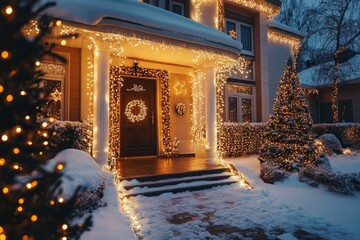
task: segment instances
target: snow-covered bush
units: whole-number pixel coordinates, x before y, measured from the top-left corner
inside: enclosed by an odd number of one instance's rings
[[[243,155],[257,154],[262,143],[263,143],[264,137],[267,127],[267,123],[224,123],[222,126],[222,131],[220,131],[221,135],[219,137],[220,140],[219,145],[220,150],[224,153],[225,157],[237,157]]]
[[[331,124],[315,124],[313,128],[313,131],[317,137],[327,133],[331,133],[335,135],[339,140],[341,143],[343,147],[350,147],[356,149],[360,149],[360,123],[333,123]]]
[[[356,191],[360,192],[360,173],[343,174],[339,173],[334,173],[330,171],[324,166],[319,166],[309,165],[302,169],[299,173],[299,179],[300,181],[308,183],[310,186],[317,187],[320,185],[325,185],[328,191],[334,192],[346,195],[353,195]]]
[[[328,133],[320,136],[319,139],[321,141],[324,148],[324,152],[328,155],[332,155],[334,153],[338,154],[342,154],[342,147],[340,142],[337,137],[334,134]]]
[[[54,158],[50,160],[46,167],[51,169],[59,163],[64,163],[65,167],[63,171],[63,177],[61,185],[62,192],[60,193],[63,197],[68,198],[77,190],[78,186],[82,186],[82,193],[76,202],[76,210],[73,214],[80,215],[86,212],[90,212],[95,209],[106,204],[101,201],[105,184],[103,175],[99,165],[95,161],[88,153],[75,149],[67,149],[58,153]]]
[[[72,148],[81,150],[86,152],[90,154],[91,153],[92,139],[92,128],[88,121],[81,122],[73,121],[62,121],[56,120],[48,126],[49,131],[57,133],[51,136],[52,150],[54,155],[62,150]]]
[[[274,163],[270,162],[264,162],[261,164],[260,175],[261,179],[265,182],[267,183],[271,183],[272,184],[277,181],[281,181],[288,177],[289,176],[289,172],[279,169]]]

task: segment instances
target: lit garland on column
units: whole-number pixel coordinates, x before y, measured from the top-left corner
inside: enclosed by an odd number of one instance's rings
[[[205,129],[205,112],[204,108],[205,104],[204,88],[205,78],[205,73],[199,69],[193,72],[192,81],[192,111],[191,120],[192,124],[191,131],[193,133],[194,145],[201,149],[205,149],[206,142]]]
[[[217,29],[220,31],[225,32],[225,25],[224,11],[225,9],[224,4],[224,0],[218,0],[217,3]]]
[[[171,154],[170,120],[170,93],[169,76],[168,71],[136,67],[138,68],[120,66],[111,66],[110,69],[110,116],[110,149],[111,155],[119,157],[120,149],[120,135],[119,131],[120,127],[120,89],[123,81],[122,76],[131,76],[153,78],[159,79],[160,82],[161,92],[162,136],[163,147],[163,151],[165,156],[170,156]],[[110,163],[110,167],[111,166],[117,163]]]

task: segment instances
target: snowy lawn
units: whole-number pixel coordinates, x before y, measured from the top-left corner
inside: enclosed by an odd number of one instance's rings
[[[132,227],[141,239],[157,240],[174,239],[271,239],[277,238],[282,240],[299,239],[360,239],[360,194],[358,193],[354,196],[345,196],[328,192],[323,188],[314,188],[298,181],[298,177],[294,174],[288,179],[273,185],[264,183],[259,177],[259,164],[256,156],[243,157],[245,158],[225,159],[235,165],[238,170],[243,173],[254,188],[250,190],[237,184],[200,191],[175,194],[166,193],[156,197],[147,197],[141,196],[124,199],[120,203],[127,216],[119,209],[118,196],[112,174],[102,170],[106,180],[106,186],[103,200],[107,202],[107,206],[95,210],[93,214],[94,227],[83,235],[81,239],[137,239],[132,231]],[[360,172],[360,154],[356,156],[341,155],[330,157],[332,167],[335,171],[348,172]],[[131,228],[128,218],[133,222]]]
[[[360,194],[358,193],[354,196],[346,196],[326,191],[324,187],[314,188],[305,183],[299,182],[297,175],[293,175],[288,179],[283,182],[278,182],[273,185],[264,183],[259,177],[259,169],[260,165],[256,155],[242,158],[230,159],[227,160],[235,165],[238,170],[243,173],[252,185],[256,188],[269,192],[269,196],[273,199],[277,199],[277,202],[282,202],[287,205],[292,206],[298,209],[302,209],[307,214],[321,218],[329,223],[337,226],[354,235],[354,239],[360,239]],[[330,162],[334,172],[351,173],[360,172],[360,152],[356,156],[342,155],[334,155],[330,157]]]

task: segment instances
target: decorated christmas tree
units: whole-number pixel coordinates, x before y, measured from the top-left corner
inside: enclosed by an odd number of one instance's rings
[[[260,163],[270,163],[280,169],[292,172],[297,171],[302,167],[315,162],[318,156],[316,148],[313,141],[314,137],[312,130],[313,123],[309,111],[308,105],[303,90],[300,88],[299,77],[291,60],[289,60],[282,77],[280,81],[273,109],[273,113],[268,123],[269,131],[261,148],[259,157]]]
[[[62,162],[51,169],[45,166],[49,157],[47,153],[50,145],[49,137],[52,133],[45,130],[49,122],[39,121],[39,110],[46,101],[46,97],[41,89],[42,73],[37,67],[46,55],[53,55],[50,48],[44,48],[44,39],[49,32],[52,20],[41,13],[54,3],[48,3],[42,6],[38,0],[1,0],[0,6],[0,126],[0,240],[9,239],[13,240],[22,239],[78,239],[83,231],[89,229],[91,222],[91,217],[86,218],[81,224],[75,223],[73,217],[74,207],[79,191],[75,192],[73,196],[67,199],[62,196],[61,183],[62,171],[65,166]],[[26,34],[26,26],[35,26],[37,34],[33,36]]]

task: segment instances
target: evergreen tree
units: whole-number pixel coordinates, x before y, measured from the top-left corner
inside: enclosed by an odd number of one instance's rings
[[[44,168],[48,158],[47,151],[50,145],[49,138],[52,133],[46,130],[47,122],[38,122],[38,111],[47,100],[41,88],[42,74],[36,67],[46,55],[53,55],[50,48],[44,48],[44,38],[49,33],[52,19],[40,14],[55,3],[40,4],[39,0],[1,0],[0,6],[0,124],[0,240],[9,239],[13,240],[22,239],[78,239],[83,232],[89,229],[91,225],[91,217],[88,217],[82,224],[74,223],[73,218],[74,206],[80,189],[69,199],[64,199],[61,195],[60,185],[64,163],[59,163],[51,170]],[[30,37],[24,29],[37,19],[38,34]]]
[[[312,127],[313,123],[309,111],[308,105],[303,91],[300,87],[299,79],[294,66],[290,60],[289,60],[284,73],[280,81],[273,109],[274,114],[270,118],[268,124],[269,130],[260,151],[259,159],[261,163],[270,162],[279,168],[290,172],[297,171],[303,166],[314,163],[318,156],[318,154],[313,142],[314,136],[312,133]]]

